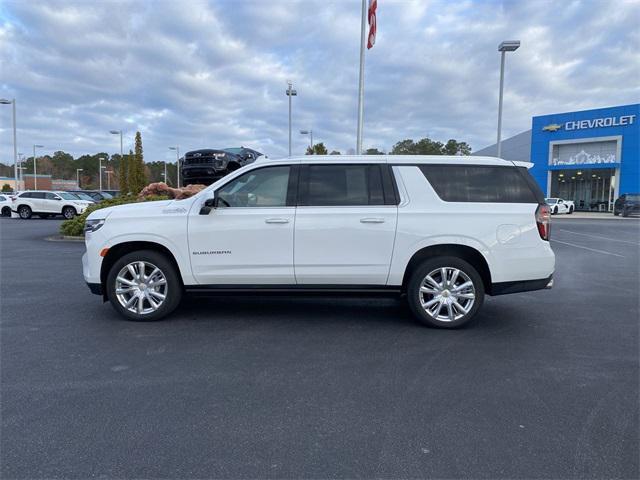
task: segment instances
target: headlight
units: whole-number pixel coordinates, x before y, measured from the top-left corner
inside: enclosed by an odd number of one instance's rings
[[[94,232],[96,231],[104,225],[105,221],[105,219],[90,219],[85,222],[85,227],[84,229],[85,233],[88,232]]]

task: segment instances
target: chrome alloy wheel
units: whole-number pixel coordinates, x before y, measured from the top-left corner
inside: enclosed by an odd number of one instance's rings
[[[429,273],[422,281],[419,292],[420,303],[427,314],[435,320],[445,322],[452,322],[461,318],[471,311],[476,298],[476,293],[474,285],[469,276],[461,270],[453,267],[441,267]]]
[[[144,315],[152,313],[158,310],[165,301],[168,289],[167,281],[163,272],[157,267],[149,262],[141,261],[137,261],[128,264],[121,269],[116,278],[115,293],[119,302],[126,310],[140,315]]]

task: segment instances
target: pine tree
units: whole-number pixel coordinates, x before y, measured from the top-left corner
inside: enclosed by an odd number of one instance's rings
[[[120,159],[119,170],[119,186],[121,195],[125,195],[129,193],[128,176],[128,158],[126,155],[122,155]]]
[[[128,181],[129,193],[136,195],[141,190],[138,188],[139,184],[137,178],[137,168],[135,156],[132,150],[130,150],[128,156],[127,162],[128,170]]]
[[[142,144],[141,133],[137,130],[135,137],[135,152],[134,156],[135,174],[136,189],[133,193],[138,193],[147,185],[147,181],[144,162],[143,155],[143,149]]]

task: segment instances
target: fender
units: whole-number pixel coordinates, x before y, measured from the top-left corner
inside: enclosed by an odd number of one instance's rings
[[[404,274],[411,259],[417,252],[425,248],[439,245],[452,244],[470,247],[478,251],[484,258],[491,272],[493,269],[493,258],[488,247],[483,243],[472,237],[460,235],[439,235],[420,239],[401,251],[394,249],[387,285],[402,285]]]
[[[186,267],[190,266],[190,259],[185,257],[185,252],[187,252],[187,244],[180,246],[168,238],[161,235],[149,233],[137,233],[133,234],[120,234],[113,237],[104,246],[110,248],[120,244],[131,242],[148,242],[158,244],[168,249],[173,255],[180,271],[180,274],[185,285],[196,283],[191,272],[191,269]]]

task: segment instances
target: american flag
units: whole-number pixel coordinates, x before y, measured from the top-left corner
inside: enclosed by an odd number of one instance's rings
[[[376,18],[377,0],[369,0],[368,17],[369,30],[368,37],[367,48],[370,49],[374,46],[376,37]]]

